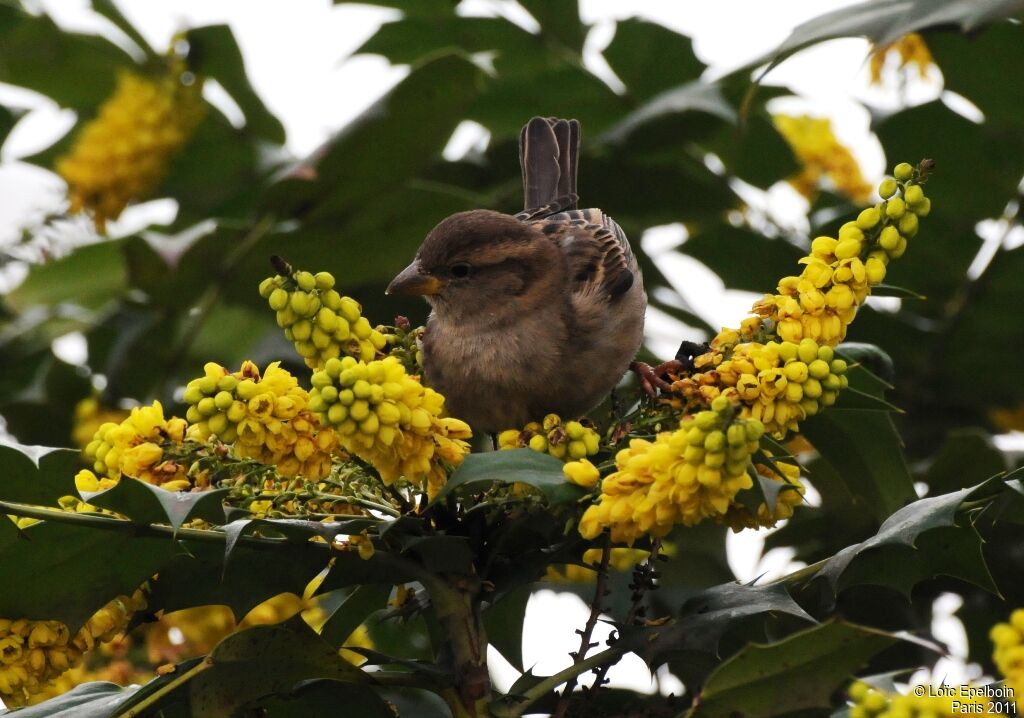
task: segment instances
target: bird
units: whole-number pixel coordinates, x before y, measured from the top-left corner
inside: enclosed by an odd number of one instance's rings
[[[613,219],[598,208],[578,209],[577,182],[580,130],[579,121],[534,116],[520,133],[519,152],[524,193],[524,210],[514,215],[479,208],[443,218],[425,237],[412,262],[393,279],[385,293],[395,295],[422,295],[431,307],[422,342],[424,376],[428,384],[446,397],[447,411],[479,431],[492,434],[539,420],[551,413],[564,417],[581,417],[600,403],[622,378],[641,345],[647,299],[640,270],[625,233]]]

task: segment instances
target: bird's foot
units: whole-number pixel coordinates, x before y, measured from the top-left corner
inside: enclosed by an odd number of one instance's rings
[[[642,389],[650,398],[656,399],[659,391],[667,392],[671,390],[671,383],[664,378],[671,372],[677,372],[685,366],[679,359],[674,359],[653,367],[643,362],[635,361],[630,364],[630,369],[637,374]]]

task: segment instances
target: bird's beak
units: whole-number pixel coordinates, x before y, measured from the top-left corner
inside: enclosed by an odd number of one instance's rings
[[[444,288],[444,282],[438,278],[424,271],[418,260],[414,261],[394,278],[386,290],[387,295],[436,295]]]

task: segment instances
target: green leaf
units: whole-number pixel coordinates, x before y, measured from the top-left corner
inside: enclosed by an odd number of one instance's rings
[[[913,546],[902,544],[883,544],[858,553],[842,571],[835,586],[838,593],[854,585],[876,585],[895,589],[910,601],[913,588],[919,583],[940,575],[954,577],[971,583],[996,595],[1000,595],[983,557],[981,538],[973,527],[948,526],[929,529],[918,536]]]
[[[186,34],[189,45],[189,63],[201,75],[215,79],[231,96],[242,111],[246,121],[246,130],[256,136],[277,144],[284,144],[285,132],[282,124],[270,111],[256,93],[248,78],[242,54],[232,31],[227,24],[191,28]]]
[[[115,487],[102,491],[94,492],[81,492],[81,496],[87,503],[114,511],[139,524],[169,523],[176,531],[187,520],[200,518],[215,524],[223,524],[225,519],[221,500],[231,490],[222,489],[200,492],[169,491],[134,478],[123,476]]]
[[[259,198],[261,188],[267,185],[271,173],[279,163],[277,154],[266,141],[256,136],[247,128],[236,129],[217,109],[210,107],[205,117],[181,152],[172,158],[167,174],[153,194],[158,197],[170,196],[180,202],[175,227],[187,226],[214,217],[224,217],[248,220]]]
[[[344,708],[345,714],[364,718],[395,718],[396,715],[376,690],[366,686],[356,686],[349,682],[325,679],[317,679],[300,683],[295,689],[282,694],[259,700],[255,706],[274,718],[308,718],[312,716],[324,716],[337,714],[340,706]]]
[[[522,448],[469,455],[434,498],[433,503],[438,503],[454,492],[462,492],[464,487],[485,482],[524,483],[540,490],[551,503],[563,503],[576,500],[584,494],[583,490],[567,481],[562,470],[563,462],[548,455]],[[476,486],[477,491],[484,487]]]
[[[624,83],[630,96],[639,100],[645,100],[662,91],[699,78],[706,66],[697,58],[692,48],[692,40],[660,24],[633,17],[617,21],[613,39],[603,53],[610,66]]]
[[[1001,215],[1008,197],[1013,195],[1024,172],[1024,139],[1018,129],[986,123],[979,125],[957,114],[938,99],[886,117],[874,127],[891,163],[901,161],[917,162],[921,157],[936,161],[936,175],[924,188],[938,213],[947,212],[956,219],[958,225]],[[927,243],[935,219],[930,216],[923,221],[920,237],[912,240],[907,259],[912,258],[917,242]],[[890,280],[921,290],[904,280],[897,268]],[[974,171],[966,174],[957,170],[964,167],[975,167]],[[956,137],[958,142],[948,143],[948,137]],[[987,161],[978,165],[978,157],[985,157]]]
[[[970,287],[968,300],[924,360],[931,363],[931,380],[941,387],[944,397],[955,405],[986,407],[1019,405],[1024,399],[1024,382],[1020,381],[1012,344],[1022,333],[1021,317],[1006,310],[1010,307],[1023,306],[1017,302],[1024,301],[1024,285],[1019,281],[1024,268],[1024,246],[1009,250],[1000,250],[996,252],[983,276]],[[935,351],[943,351],[942,361],[934,364]]]
[[[561,0],[557,2],[551,2],[547,0],[523,0],[519,3],[536,19],[541,26],[541,35],[557,40],[578,55],[582,54],[583,47],[586,34],[586,28],[581,22],[577,0]]]
[[[813,44],[840,37],[865,37],[877,45],[887,44],[908,33],[934,26],[955,24],[965,33],[1001,19],[1012,17],[1024,9],[1022,0],[870,0],[821,15],[797,26],[776,50],[764,57],[751,63],[751,67],[760,65],[771,59],[770,69],[795,52]]]
[[[20,313],[35,305],[54,305],[70,301],[84,307],[96,308],[121,295],[127,282],[127,271],[120,241],[106,241],[81,247],[61,258],[32,266],[26,279],[5,297],[5,302],[10,309]]]
[[[224,547],[212,543],[181,541],[182,551],[166,561],[151,584],[149,610],[170,612],[202,605],[227,605],[239,620],[258,604],[281,593],[288,592],[301,596],[308,583],[326,567],[329,559],[326,550],[305,549],[299,544],[286,547],[256,547],[241,543],[234,548],[230,563],[224,567]]]
[[[746,718],[773,718],[796,710],[829,707],[831,693],[851,679],[852,674],[872,657],[899,640],[897,636],[873,629],[840,622],[833,622],[811,628],[773,644],[751,644],[723,663],[708,678],[693,709],[686,713],[687,718],[729,718],[740,715]]]
[[[150,60],[160,57],[139,30],[126,18],[112,0],[91,0],[91,4],[94,11],[109,20],[112,24],[126,35]]]
[[[7,137],[24,113],[23,110],[0,106],[0,147],[2,147]]]
[[[736,123],[736,112],[726,100],[717,84],[694,81],[675,88],[664,91],[625,116],[604,133],[600,140],[614,144],[622,142],[635,132],[649,123],[667,116],[688,113],[698,113],[705,114],[729,123]]]
[[[1007,470],[1006,456],[996,447],[990,434],[978,428],[961,428],[952,430],[947,437],[945,442],[935,454],[925,473],[925,479],[932,494],[945,493],[963,488],[980,476],[993,476]]]
[[[698,260],[717,274],[729,288],[761,292],[775,286],[779,278],[799,272],[798,260],[806,254],[803,250],[782,238],[769,238],[745,228],[735,227],[722,222],[700,229],[682,244],[679,251]],[[736,260],[742,256],[742,262]]]
[[[5,39],[0,48],[0,81],[40,92],[63,106],[91,115],[99,104],[113,92],[117,68],[135,66],[134,60],[123,50],[102,36],[63,31],[46,15],[33,16],[7,2],[0,6],[0,35]]]
[[[167,539],[134,536],[124,531],[106,530],[46,520],[20,530],[10,521],[0,519],[0,574],[19,590],[0,592],[0,615],[63,621],[73,634],[97,610],[113,598],[122,594],[128,595],[159,570],[172,553],[173,543]]]
[[[942,495],[920,499],[895,512],[884,521],[876,534],[864,541],[848,547],[826,560],[814,578],[823,577],[835,592],[843,586],[840,581],[853,560],[867,551],[887,546],[901,546],[916,548],[921,537],[927,531],[955,526],[956,516],[962,504],[969,500],[991,499],[1006,489],[1001,479],[993,478],[972,487]],[[952,540],[959,542],[956,549],[962,555],[955,563],[963,564],[962,556],[970,554],[972,543],[960,538]],[[899,586],[902,579],[891,575],[889,585]],[[976,570],[968,580],[975,580],[980,575]],[[981,564],[979,547],[977,554],[974,558]],[[948,539],[948,535],[941,535],[939,539]],[[960,530],[973,532],[973,528]],[[991,584],[990,576],[986,581]]]
[[[515,669],[523,672],[522,642],[523,638],[523,626],[527,605],[532,592],[531,586],[522,586],[507,593],[483,611],[483,620],[488,640]]]
[[[966,97],[981,109],[987,120],[1018,125],[1023,121],[1018,108],[1024,105],[1024,89],[1017,83],[1007,82],[1006,67],[1024,67],[1024,31],[1019,24],[999,23],[979,34],[967,37],[946,32],[927,35],[926,41],[929,49],[942,71],[945,88]],[[990,58],[999,58],[999,62],[992,62]]]
[[[530,33],[504,18],[466,17],[451,15],[424,15],[407,16],[396,21],[383,24],[378,31],[356,50],[354,54],[379,54],[396,64],[412,64],[445,49],[457,49],[469,53],[496,51],[495,66],[504,74],[506,70],[514,72],[535,71],[548,58],[541,38]],[[525,66],[515,61],[525,60]]]
[[[266,209],[296,215],[305,215],[330,202],[332,211],[342,214],[358,210],[363,202],[388,195],[396,185],[428,166],[441,152],[456,126],[465,116],[468,106],[477,95],[483,76],[477,67],[460,55],[446,54],[427,61],[414,68],[406,78],[307,160],[296,167],[269,191],[264,201]],[[415,106],[416,112],[406,111]]]
[[[216,718],[243,712],[244,708],[256,705],[261,698],[290,693],[299,682],[319,678],[328,678],[351,684],[365,683],[369,678],[338,655],[337,650],[322,639],[299,617],[282,624],[254,627],[231,634],[220,642],[210,654],[211,668],[196,675],[189,683],[191,713],[194,718]]]
[[[327,617],[320,631],[321,637],[331,645],[339,648],[343,646],[353,631],[366,621],[371,614],[385,606],[391,591],[391,586],[379,584],[357,586],[341,601]]]
[[[904,459],[901,440],[889,415],[875,410],[851,409],[842,411],[825,411],[801,424],[801,428],[806,437],[844,479],[855,501],[881,521],[914,498],[913,483]]]
[[[884,398],[885,392],[891,389],[896,375],[895,365],[892,358],[884,349],[874,344],[854,342],[844,342],[837,347],[837,354],[851,365],[856,364],[860,366],[850,368],[850,385],[879,398]]]
[[[334,5],[347,4],[367,4],[400,10],[405,16],[414,16],[423,15],[429,17],[453,13],[457,4],[451,0],[334,0]]]
[[[520,129],[531,116],[541,111],[548,116],[577,118],[582,125],[584,138],[596,136],[614,123],[629,106],[627,99],[616,94],[608,85],[585,69],[580,63],[549,61],[532,73],[506,72],[487,84],[480,96],[468,111],[468,118],[482,124],[493,133],[492,141],[507,138],[518,138]],[[554,87],[560,88],[556,94],[549,90]],[[589,182],[581,181],[581,186],[589,187]]]
[[[0,499],[22,503],[55,506],[59,497],[76,494],[74,477],[81,465],[81,454],[76,450],[37,446],[28,446],[5,440],[0,446]]]
[[[124,688],[114,683],[104,681],[83,683],[75,686],[65,693],[38,704],[18,709],[17,714],[18,718],[109,718],[114,715],[140,690],[137,686]]]
[[[660,629],[639,653],[652,668],[665,662],[673,652],[689,652],[717,654],[720,639],[735,621],[769,614],[788,615],[804,621],[815,622],[792,598],[783,584],[770,584],[759,586],[731,582],[707,589],[688,599],[681,608],[676,622]]]

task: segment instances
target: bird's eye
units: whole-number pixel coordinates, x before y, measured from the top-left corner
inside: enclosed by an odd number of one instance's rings
[[[464,278],[469,276],[472,272],[472,268],[470,264],[463,262],[459,262],[452,265],[449,269],[450,273],[453,278]]]

